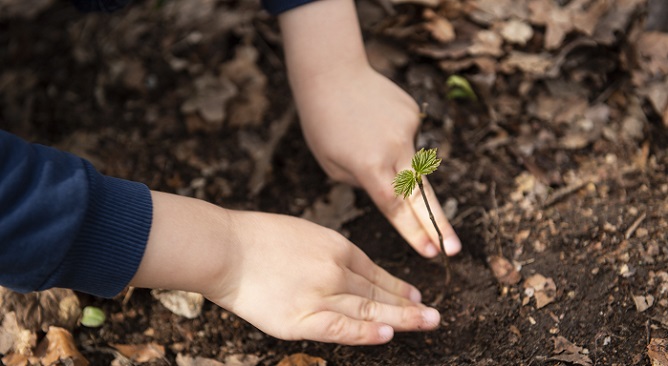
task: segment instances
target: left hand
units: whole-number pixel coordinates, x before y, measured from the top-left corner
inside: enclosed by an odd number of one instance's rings
[[[424,257],[435,257],[441,249],[419,190],[406,200],[395,196],[392,183],[397,172],[410,168],[410,163],[415,151],[413,140],[420,122],[419,108],[414,99],[392,82],[363,63],[359,66],[353,63],[315,76],[303,85],[309,92],[296,92],[299,112],[303,131],[310,148],[323,168],[333,179],[365,188],[378,207],[404,238]],[[460,251],[461,244],[452,227],[447,220],[431,186],[425,179],[425,191],[435,218],[443,234],[447,255],[454,255]]]

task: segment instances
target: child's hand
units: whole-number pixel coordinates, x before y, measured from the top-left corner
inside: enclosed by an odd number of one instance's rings
[[[419,124],[419,107],[410,96],[389,80],[376,72],[369,66],[363,46],[353,3],[349,0],[320,0],[286,12],[279,17],[283,33],[290,80],[297,104],[302,127],[308,144],[323,168],[332,178],[365,188],[379,208],[403,236],[418,252],[427,257],[437,256],[440,247],[436,234],[418,190],[407,201],[394,196],[392,182],[397,172],[410,167],[411,158],[415,152],[413,140]],[[443,234],[447,254],[453,255],[460,251],[461,243],[448,222],[432,189],[427,182],[425,186],[432,211]]]
[[[195,199],[154,192],[154,219],[145,255],[132,284],[141,287],[178,289],[203,293],[209,299],[224,308],[234,312],[268,334],[287,340],[305,339],[346,344],[378,344],[388,342],[396,331],[430,330],[439,326],[440,316],[436,310],[420,304],[420,292],[412,286],[392,276],[372,262],[361,250],[337,233],[304,220],[281,215],[226,210]]]

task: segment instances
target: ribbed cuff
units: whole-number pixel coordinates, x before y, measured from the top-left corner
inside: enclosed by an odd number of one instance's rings
[[[312,2],[317,0],[260,0],[263,8],[273,15],[277,15],[284,12],[305,4]]]
[[[44,288],[55,287],[65,287],[103,297],[113,297],[124,289],[137,271],[145,250],[152,222],[152,203],[150,191],[144,184],[101,175],[89,163],[85,163],[90,184],[89,201],[86,217],[76,240],[68,252],[64,260]]]

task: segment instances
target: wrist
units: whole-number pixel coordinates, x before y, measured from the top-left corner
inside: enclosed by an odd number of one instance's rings
[[[320,78],[329,78],[340,74],[350,75],[359,70],[369,67],[353,0],[320,0],[299,7],[279,15],[279,21],[284,41],[285,55],[289,77],[293,88]]]

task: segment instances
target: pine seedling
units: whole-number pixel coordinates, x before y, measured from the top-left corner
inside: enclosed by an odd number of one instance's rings
[[[426,150],[422,147],[413,157],[411,163],[412,170],[410,169],[403,170],[396,175],[393,181],[394,191],[397,196],[401,196],[406,200],[412,193],[417,185],[420,191],[431,221],[437,233],[444,260],[446,274],[445,281],[449,284],[450,274],[449,261],[445,249],[442,234],[436,222],[426,196],[422,177],[433,173],[441,163],[441,159],[437,157],[437,148]]]

